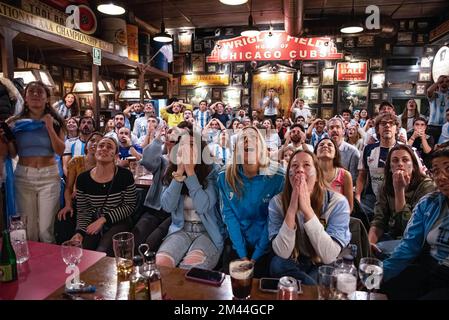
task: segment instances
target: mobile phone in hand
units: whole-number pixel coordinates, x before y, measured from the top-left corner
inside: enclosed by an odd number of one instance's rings
[[[225,274],[221,272],[194,267],[193,267],[186,273],[185,278],[189,280],[195,281],[212,285],[216,286],[220,286],[221,284],[225,278]]]

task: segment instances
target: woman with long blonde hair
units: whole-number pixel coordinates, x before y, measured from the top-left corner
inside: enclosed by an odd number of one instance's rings
[[[282,190],[284,179],[284,171],[278,164],[270,161],[264,139],[259,130],[254,127],[245,127],[239,134],[233,152],[233,161],[227,167],[225,171],[220,172],[218,179],[218,185],[220,192],[222,204],[222,213],[232,244],[233,250],[227,259],[238,258],[252,260],[255,264],[255,273],[257,278],[268,274],[268,268],[271,257],[268,236],[268,204],[271,198]],[[225,258],[225,267],[227,266]]]
[[[349,243],[351,236],[349,229],[349,223],[350,211],[347,199],[342,195],[327,188],[317,157],[311,152],[307,150],[298,150],[291,156],[287,171],[287,177],[283,191],[271,200],[269,206],[269,214],[268,231],[275,256],[272,260],[270,270],[272,277],[291,276],[301,280],[306,284],[315,284],[317,279],[317,271],[320,264],[329,264],[336,260],[342,249]]]

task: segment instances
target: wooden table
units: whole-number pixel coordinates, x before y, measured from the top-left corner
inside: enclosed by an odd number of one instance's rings
[[[174,268],[161,267],[163,292],[166,299],[177,300],[232,300],[232,293],[230,277],[227,275],[221,286],[217,287],[188,280],[184,277],[186,270]],[[86,299],[124,300],[128,299],[129,282],[123,279],[117,280],[115,259],[110,257],[105,257],[97,263],[81,274],[81,279],[87,283],[97,286],[97,292],[93,294],[82,294],[81,296]],[[254,278],[251,296],[251,300],[275,300],[277,294],[262,292],[258,289],[259,285],[259,280]],[[312,286],[302,285],[303,293],[299,295],[299,300],[316,300],[318,295],[317,286]],[[60,288],[46,298],[52,300],[58,300],[63,299],[64,286]],[[382,300],[387,298],[383,295],[377,294],[372,297],[373,300]],[[362,292],[358,294],[358,299],[362,300],[366,300],[366,295]]]

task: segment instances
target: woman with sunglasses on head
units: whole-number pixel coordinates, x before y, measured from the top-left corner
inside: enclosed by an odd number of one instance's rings
[[[347,246],[351,238],[349,229],[350,211],[347,199],[339,193],[330,190],[326,185],[321,168],[315,155],[309,151],[299,150],[291,156],[287,171],[287,177],[283,191],[272,199],[269,204],[269,213],[268,230],[273,249],[276,255],[271,262],[270,272],[273,277],[291,276],[302,281],[306,284],[316,284],[318,267],[321,264],[329,264],[335,261],[343,248]]]
[[[449,149],[442,149],[432,153],[432,175],[438,190],[425,196],[415,205],[410,219],[404,232],[404,236],[390,257],[384,261],[384,283],[381,289],[387,294],[389,299],[429,299],[433,300],[440,299],[449,300],[449,252],[448,248],[449,238],[449,210],[448,206],[449,198]]]
[[[376,203],[374,209],[374,215],[369,232],[369,239],[373,253],[378,255],[382,253],[384,257],[392,253],[393,249],[398,243],[398,239],[402,238],[404,231],[411,216],[412,210],[419,200],[427,194],[435,190],[433,180],[421,173],[417,159],[411,147],[403,144],[398,144],[389,151],[385,165],[384,172],[384,182]]]
[[[108,137],[104,137],[98,142],[95,154],[96,166],[90,170],[84,172],[79,175],[76,181],[77,213],[77,221],[76,232],[72,239],[77,240],[83,243],[83,248],[104,252],[106,252],[109,256],[113,256],[112,245],[112,236],[117,233],[130,230],[130,216],[134,212],[136,205],[136,190],[132,173],[129,170],[116,165],[118,154],[118,143],[114,138]]]
[[[219,173],[218,182],[221,198],[223,219],[226,224],[232,246],[232,252],[226,257],[224,264],[226,270],[229,266],[226,259],[231,260],[235,258],[252,260],[255,264],[255,277],[267,276],[271,255],[268,237],[268,203],[273,196],[280,192],[284,181],[284,171],[279,164],[270,161],[265,141],[261,133],[255,127],[245,127],[239,134],[233,152],[232,162],[227,166],[225,171]]]
[[[20,114],[7,120],[15,136],[15,142],[14,149],[9,151],[12,158],[18,154],[19,160],[15,172],[15,197],[17,213],[27,217],[27,234],[29,240],[47,242],[54,242],[53,226],[56,215],[60,207],[60,201],[61,183],[58,166],[54,156],[61,156],[65,148],[64,139],[64,122],[49,104],[50,91],[40,80],[28,84],[25,89],[25,107]]]
[[[74,203],[76,199],[76,192],[75,185],[77,177],[82,173],[95,167],[96,163],[95,155],[98,142],[103,138],[103,135],[98,132],[93,132],[88,138],[84,150],[85,156],[76,156],[69,161],[67,167],[67,173],[64,194],[65,206],[58,213],[55,225],[55,235],[57,244],[69,240],[74,233],[76,225],[76,213],[74,216]]]

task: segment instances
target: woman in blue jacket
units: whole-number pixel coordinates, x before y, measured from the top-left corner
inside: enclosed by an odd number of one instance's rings
[[[223,218],[227,228],[232,245],[233,251],[227,258],[249,259],[255,262],[255,276],[260,277],[268,274],[269,265],[271,258],[268,234],[268,204],[272,197],[281,192],[284,180],[284,172],[280,165],[269,161],[268,152],[264,139],[258,130],[254,127],[246,127],[239,134],[233,152],[233,162],[227,166],[225,171],[220,172],[218,179],[218,185],[221,197]]]
[[[449,299],[449,211],[448,207],[449,189],[449,149],[445,148],[432,153],[432,175],[436,184],[438,191],[429,194],[421,199],[414,209],[412,216],[405,230],[403,238],[389,259],[384,261],[384,284],[382,288],[390,299]]]
[[[172,267],[178,266],[182,268],[200,267],[207,269],[214,269],[219,259],[223,248],[225,229],[218,208],[218,194],[216,184],[217,173],[215,167],[207,162],[212,163],[211,156],[207,152],[208,148],[199,135],[193,135],[192,124],[184,126],[184,132],[177,146],[172,149],[170,155],[171,160],[163,179],[164,188],[161,197],[161,203],[163,210],[171,213],[172,221],[167,236],[160,247],[156,257],[157,264]]]

